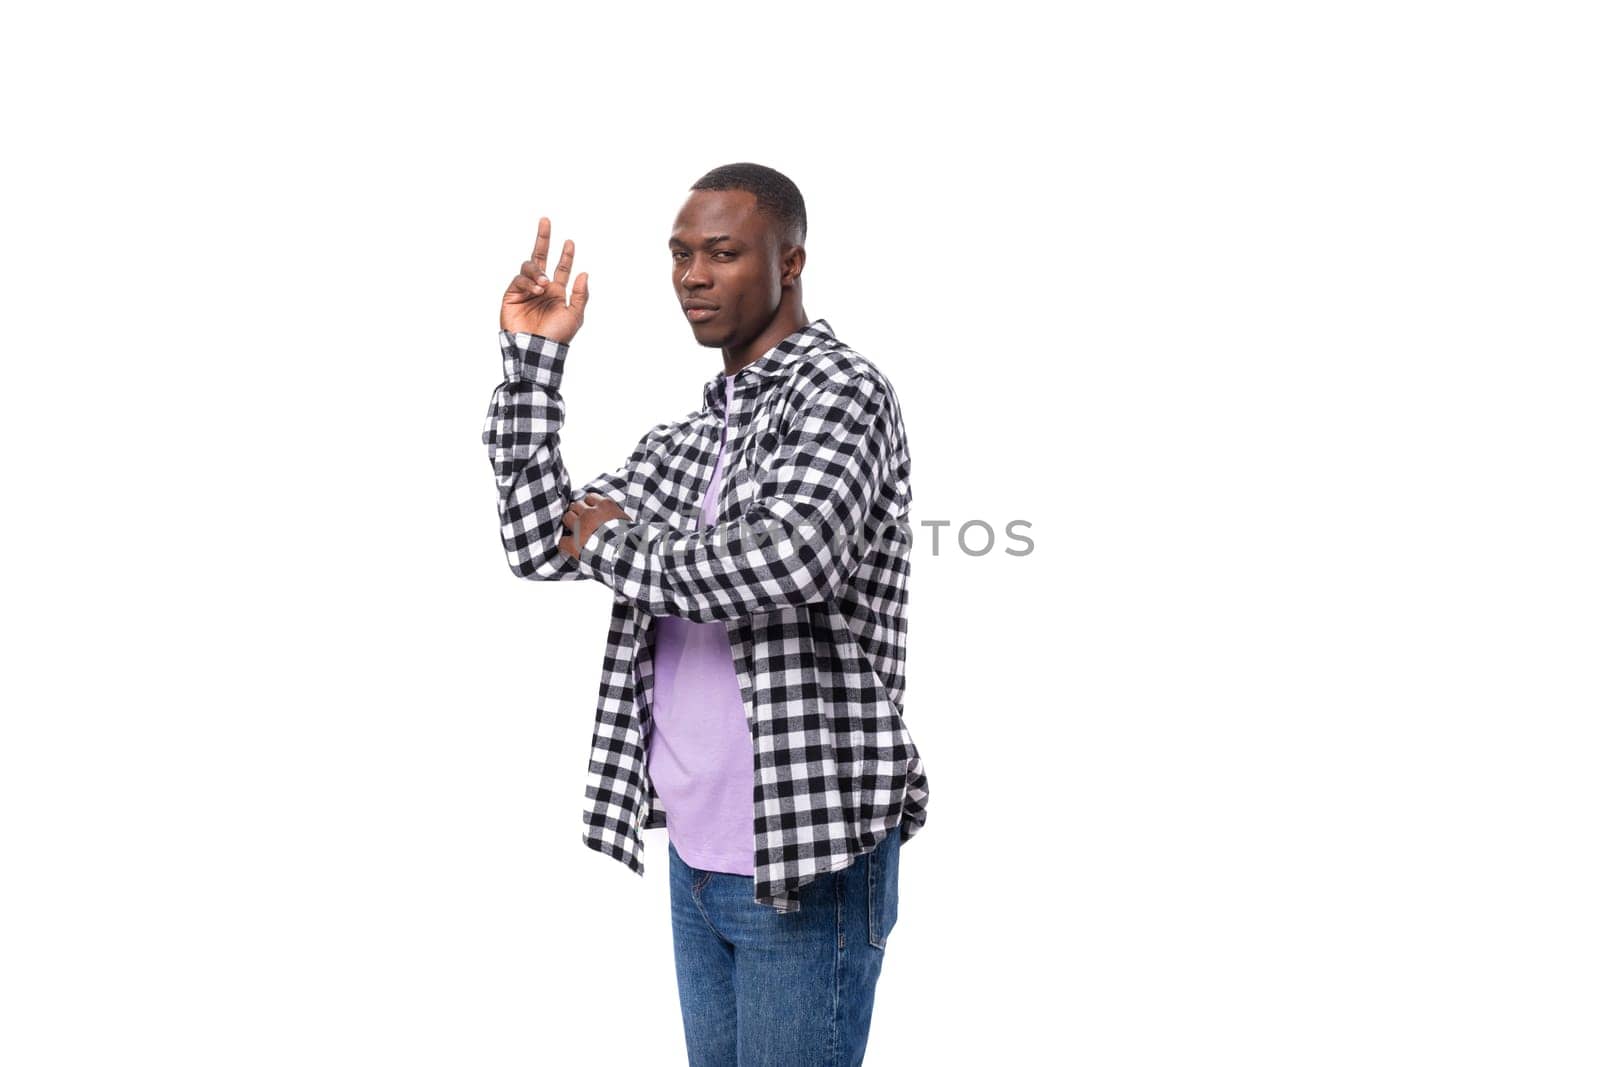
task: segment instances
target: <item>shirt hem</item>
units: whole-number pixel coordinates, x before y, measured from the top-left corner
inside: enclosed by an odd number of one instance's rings
[[[690,866],[700,870],[728,874],[732,876],[754,879],[753,863],[754,851],[753,847],[749,858],[752,862],[752,870],[748,874],[736,871],[724,870],[724,866],[740,866],[739,858],[729,859],[723,856],[710,856],[691,848],[685,849],[681,843],[669,835],[669,839],[680,856]]]

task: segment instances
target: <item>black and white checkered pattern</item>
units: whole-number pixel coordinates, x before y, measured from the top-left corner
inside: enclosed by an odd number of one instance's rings
[[[533,334],[500,332],[506,380],[496,388],[482,433],[497,479],[503,543],[514,574],[536,580],[594,579],[612,588],[614,603],[604,656],[586,794],[584,842],[643,873],[641,830],[666,824],[646,768],[653,674],[651,627],[658,616],[726,622],[754,747],[755,901],[785,912],[798,910],[798,887],[847,865],[895,829],[907,840],[925,823],[928,785],[919,754],[903,722],[910,536],[910,462],[898,398],[881,370],[837,339],[824,319],[793,333],[736,376],[716,526],[701,528],[697,518],[716,462],[725,414],[725,375],[707,381],[699,410],[647,430],[623,465],[573,491],[557,445],[566,410],[559,391],[568,345]],[[575,560],[556,549],[568,503],[591,491],[612,498],[631,517],[603,523]]]

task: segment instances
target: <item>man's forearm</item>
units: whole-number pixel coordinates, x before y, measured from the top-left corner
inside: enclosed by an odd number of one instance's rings
[[[603,582],[651,616],[674,616],[696,621],[730,620],[829,599],[841,588],[862,558],[869,509],[887,481],[894,479],[892,418],[883,398],[869,382],[835,383],[817,392],[791,424],[763,479],[758,500],[737,519],[701,530],[680,531],[664,523],[642,523],[616,517],[600,524],[580,547],[579,566],[586,576]]]
[[[790,530],[775,520],[743,519],[692,532],[677,531],[663,523],[640,523],[622,517],[600,524],[581,549],[580,568],[586,576],[609,585],[619,598],[633,602],[649,615],[681,617],[693,621],[730,621],[832,597],[844,581],[855,555],[813,524]]]
[[[536,580],[572,580],[584,577],[573,559],[557,551],[562,516],[572,495],[570,480],[559,450],[559,433],[564,421],[565,407],[559,391],[568,346],[537,335],[499,331],[505,379],[494,391],[481,435],[496,477],[502,540],[509,565],[518,576]]]

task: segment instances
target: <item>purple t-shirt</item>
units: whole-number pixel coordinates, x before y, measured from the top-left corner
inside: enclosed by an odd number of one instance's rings
[[[647,754],[649,775],[665,812],[669,839],[685,862],[696,868],[754,877],[754,797],[753,746],[725,622],[701,623],[664,615],[654,621],[653,726]],[[724,424],[722,445],[700,514],[701,528],[714,524],[722,476],[727,432]],[[727,376],[727,412],[731,414],[735,376]]]

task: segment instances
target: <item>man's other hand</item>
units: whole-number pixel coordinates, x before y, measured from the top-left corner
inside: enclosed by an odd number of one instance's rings
[[[560,551],[576,559],[591,534],[603,523],[613,518],[630,518],[624,510],[612,500],[595,493],[589,493],[582,500],[573,502],[563,516],[563,525],[570,533],[557,544]]]

